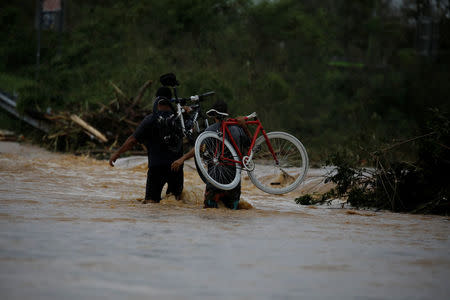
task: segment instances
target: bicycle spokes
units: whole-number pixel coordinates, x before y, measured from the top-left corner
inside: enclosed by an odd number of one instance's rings
[[[220,184],[226,185],[232,183],[234,180],[238,171],[236,167],[236,163],[233,162],[234,156],[228,147],[222,147],[222,140],[212,137],[208,137],[203,139],[199,147],[200,151],[200,162],[205,169],[207,170],[207,174],[215,181]]]
[[[263,137],[258,139],[255,145],[256,151],[253,151],[253,157],[254,169],[249,174],[252,181],[257,187],[266,192],[276,194],[286,193],[296,188],[304,178],[308,165],[308,158],[303,146],[296,138],[288,134],[280,132],[276,132],[267,134],[268,139],[271,147]],[[273,158],[275,154],[276,160]],[[272,148],[273,152],[270,150]]]

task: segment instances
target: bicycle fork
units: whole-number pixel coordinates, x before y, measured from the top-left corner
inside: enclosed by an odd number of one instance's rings
[[[279,161],[272,146],[266,133],[264,129],[262,128],[261,127],[261,131],[264,137],[268,147],[274,159],[277,166],[279,166]]]
[[[258,135],[260,130],[264,137],[267,145],[274,159],[277,166],[279,165],[279,161],[271,144],[268,137],[266,132],[262,126],[258,126],[255,132],[253,139],[251,143],[251,150],[248,157],[248,161],[251,161],[255,152],[253,149],[254,146]]]
[[[177,102],[177,110],[178,118],[179,116],[181,123],[182,131],[185,135],[185,129],[184,118],[182,112],[182,107],[179,102],[178,104]]]

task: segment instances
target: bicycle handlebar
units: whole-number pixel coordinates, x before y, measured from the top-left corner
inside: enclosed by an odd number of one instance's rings
[[[251,113],[250,115],[246,116],[246,119],[252,119],[257,117],[257,113],[255,112]]]
[[[212,91],[199,95],[190,96],[189,98],[185,98],[171,99],[172,102],[180,103],[184,103],[188,101],[197,102],[199,102],[203,100],[204,98],[215,94],[215,92],[213,91]]]
[[[251,119],[255,119],[257,118],[257,114],[258,113],[254,112],[249,115],[244,117],[245,121],[247,121]],[[237,119],[233,118],[229,118],[228,121],[235,122],[237,122]],[[219,116],[223,118],[224,118],[229,115],[227,113],[225,117],[225,115]],[[208,117],[209,115],[208,114],[211,110],[207,112]],[[214,110],[216,113],[218,112]]]
[[[201,101],[205,98],[209,96],[213,95],[216,93],[213,91],[209,91],[211,92],[203,93],[205,94],[191,96],[189,99],[190,100],[194,102],[197,101]]]
[[[200,99],[211,96],[215,94],[215,91],[209,91],[211,92],[207,92],[199,96],[200,98]]]

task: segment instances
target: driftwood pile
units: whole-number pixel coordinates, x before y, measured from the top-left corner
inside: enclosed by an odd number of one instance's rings
[[[114,83],[110,82],[116,96],[107,104],[100,104],[99,108],[95,110],[85,111],[75,114],[72,112],[61,112],[57,114],[47,114],[45,118],[53,123],[52,130],[45,138],[48,145],[55,149],[69,151],[74,151],[80,153],[109,153],[128,137],[132,133],[147,114],[151,112],[153,104],[149,102],[144,104],[142,100],[146,90],[151,86],[152,81],[150,80],[143,84],[134,97],[129,97]]]
[[[14,132],[8,130],[4,130],[0,129],[0,141],[16,141],[17,139],[16,134],[15,136]]]

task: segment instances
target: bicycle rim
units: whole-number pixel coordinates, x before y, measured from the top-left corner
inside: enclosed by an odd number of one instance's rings
[[[231,190],[239,184],[241,173],[241,168],[239,164],[226,159],[238,161],[239,159],[235,150],[226,139],[222,157],[222,139],[216,132],[207,131],[200,134],[195,143],[195,156],[197,164],[197,170],[203,175],[206,180],[218,189],[227,190]]]
[[[253,156],[254,170],[247,172],[253,184],[265,192],[272,194],[282,194],[287,193],[297,188],[304,179],[308,170],[309,162],[306,150],[300,141],[292,135],[282,132],[273,132],[266,134],[278,160],[278,164],[276,163],[263,135],[259,137],[256,142],[253,151]]]

